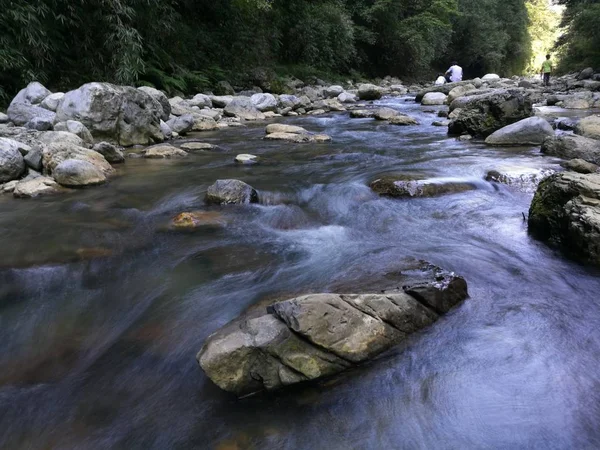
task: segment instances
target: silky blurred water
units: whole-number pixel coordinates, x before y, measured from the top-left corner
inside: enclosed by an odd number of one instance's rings
[[[9,449],[381,449],[594,449],[600,447],[600,331],[600,273],[568,260],[554,250],[528,236],[522,213],[526,214],[535,188],[532,183],[511,187],[485,182],[485,173],[493,169],[530,179],[544,170],[559,170],[558,160],[541,156],[537,148],[488,148],[480,142],[460,142],[446,136],[446,128],[429,125],[438,117],[406,99],[384,99],[378,103],[417,116],[422,126],[400,127],[367,119],[350,119],[346,113],[281,120],[333,136],[330,144],[293,144],[263,141],[264,124],[196,135],[192,138],[219,145],[219,149],[172,161],[129,159],[109,185],[60,196],[27,201],[0,196],[0,447]],[[421,258],[465,276],[472,297],[431,327],[375,361],[336,378],[242,400],[220,391],[200,371],[194,358],[207,336],[253,305],[308,292],[375,291],[393,283],[393,275],[405,257]],[[430,179],[468,181],[477,189],[444,197],[404,200],[380,198],[369,190],[369,182],[385,173],[413,173]],[[221,178],[240,178],[260,191],[261,205],[205,208],[203,197],[208,185]],[[168,231],[168,220],[181,211],[206,210],[221,212],[228,225],[202,229],[190,234]],[[260,155],[263,164],[244,168],[232,163],[237,153]]]

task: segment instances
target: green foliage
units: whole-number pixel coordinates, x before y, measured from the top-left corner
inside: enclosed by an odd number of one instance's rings
[[[587,0],[561,0],[560,3],[566,6],[563,22],[566,31],[558,40],[557,47],[561,59],[559,67],[560,71],[578,70],[590,66],[595,68],[600,67],[600,5],[597,1]]]
[[[105,81],[123,84],[150,85],[172,94],[187,94],[209,89],[225,78],[237,86],[263,85],[282,92],[286,89],[284,77],[292,74],[305,80],[309,77],[343,81],[350,74],[352,78],[392,75],[413,77],[430,75],[432,68],[443,69],[454,57],[475,74],[495,70],[508,74],[522,69],[529,59],[527,16],[523,0],[138,0],[0,0],[0,102],[5,102],[29,81],[39,80],[53,89],[69,89],[90,81]]]
[[[532,55],[527,70],[528,73],[536,74],[540,72],[541,65],[545,59],[545,55],[551,52],[560,34],[561,8],[554,5],[552,1],[548,0],[528,0],[526,4],[530,21],[528,30],[531,38],[531,47]]]

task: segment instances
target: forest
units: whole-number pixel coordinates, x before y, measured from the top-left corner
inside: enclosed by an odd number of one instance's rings
[[[389,75],[411,78],[430,77],[456,59],[464,67],[467,76],[481,75],[487,72],[500,72],[505,75],[520,74],[530,67],[536,39],[548,47],[537,51],[549,51],[556,33],[558,20],[546,0],[282,0],[40,0],[0,0],[0,103],[5,103],[30,80],[37,80],[57,90],[71,88],[92,80],[157,87],[170,94],[196,92],[213,88],[218,81],[225,79],[239,86],[269,83],[269,89],[276,93],[284,88],[278,81],[283,76],[334,78],[348,76],[355,78]],[[599,47],[600,3],[592,0],[558,0],[566,7],[562,25],[567,31],[559,37],[556,49],[562,57],[561,70],[566,71],[582,64],[595,65],[600,58]]]

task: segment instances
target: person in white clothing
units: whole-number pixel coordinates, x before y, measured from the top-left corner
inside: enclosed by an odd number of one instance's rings
[[[435,85],[442,85],[446,83],[446,79],[443,74],[440,73],[437,78],[435,82]]]
[[[462,81],[463,74],[463,70],[459,65],[458,67],[458,63],[454,61],[453,63],[452,61],[451,67],[447,70],[445,74],[448,81],[451,82],[455,82]]]

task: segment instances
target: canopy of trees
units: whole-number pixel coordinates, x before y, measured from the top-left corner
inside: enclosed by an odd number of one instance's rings
[[[559,39],[557,45],[560,57],[560,67],[561,71],[575,70],[590,66],[596,68],[600,67],[600,0],[561,0],[557,2],[565,6],[562,24],[566,31]]]
[[[467,75],[479,75],[488,71],[496,71],[506,75],[522,71],[529,62],[530,50],[525,0],[164,0],[0,0],[0,95],[6,100],[30,80],[37,79],[56,89],[70,88],[91,80],[133,84],[150,84],[171,93],[197,91],[209,88],[217,81],[225,78],[237,83],[251,83],[270,74],[302,73],[307,71],[370,76],[386,75],[411,76],[431,75],[434,70],[446,69],[454,58],[465,67]],[[581,20],[578,14],[572,20]]]

